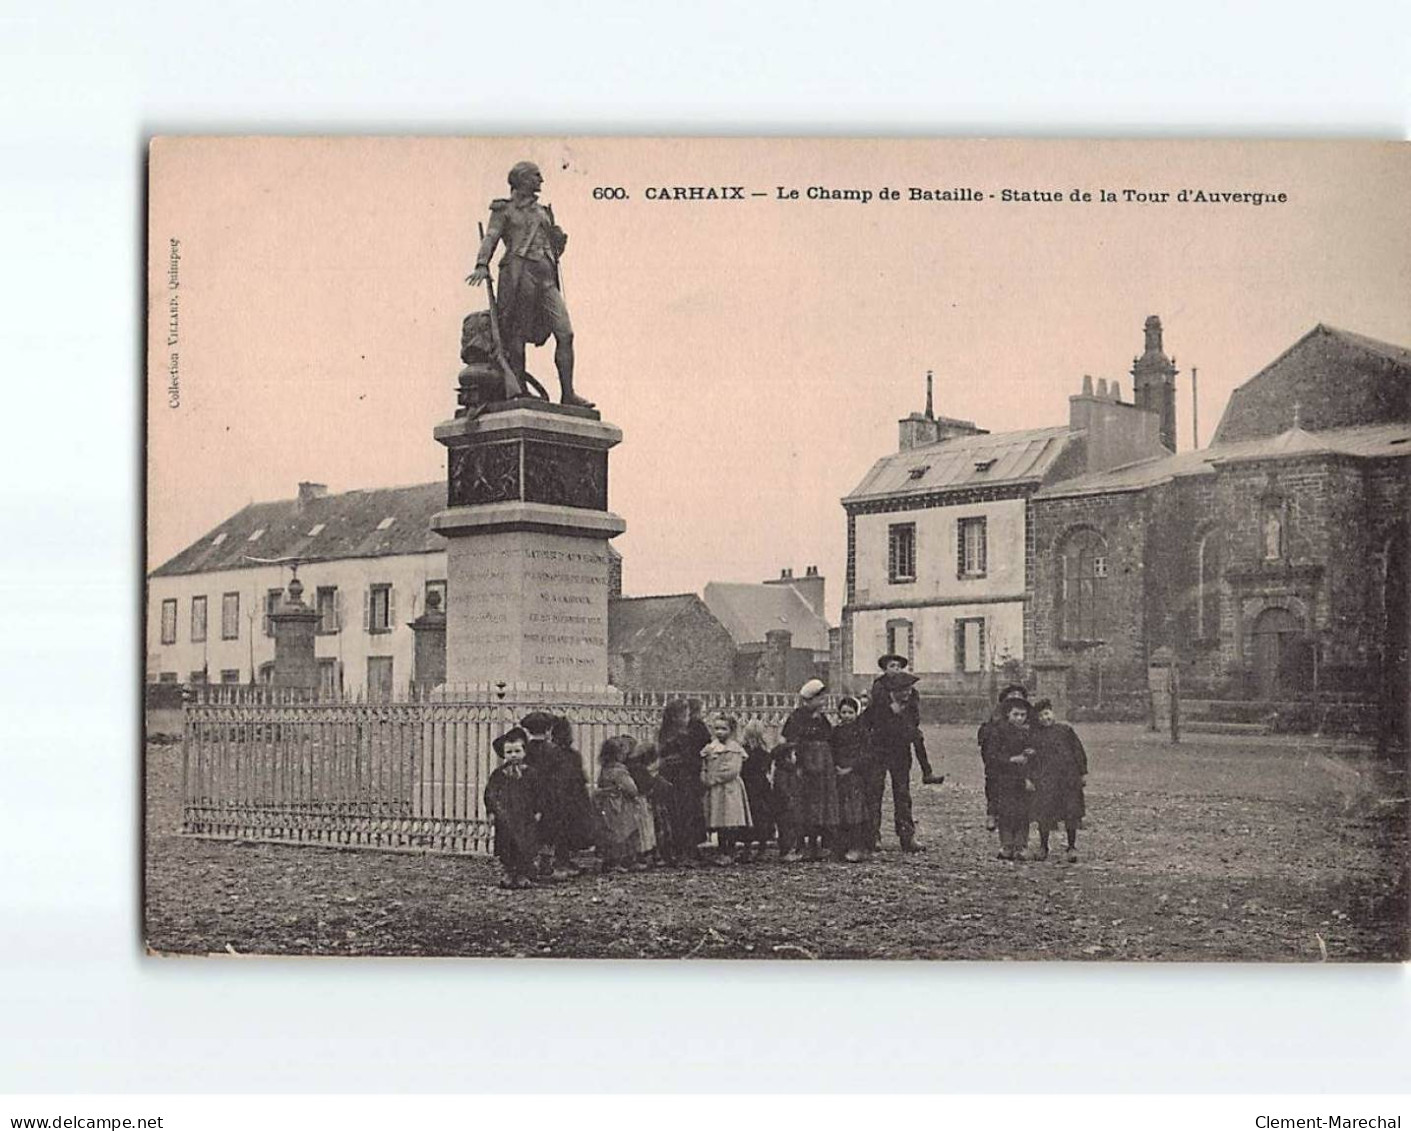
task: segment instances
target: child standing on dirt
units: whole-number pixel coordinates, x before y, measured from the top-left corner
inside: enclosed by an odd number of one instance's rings
[[[635,740],[627,736],[633,745],[625,764],[638,792],[636,802],[640,836],[639,847],[639,862],[646,868],[657,862],[658,844],[656,812],[652,799],[653,794],[668,788],[658,777],[659,763],[654,745],[650,743],[637,745]]]
[[[764,724],[759,718],[751,718],[742,729],[742,742],[746,757],[742,778],[745,788],[750,816],[750,826],[745,834],[746,854],[752,850],[757,857],[762,856],[767,841],[773,836],[775,823],[773,793],[769,775],[772,757],[767,742]]]
[[[1084,788],[1088,769],[1086,752],[1073,727],[1056,721],[1051,700],[1041,699],[1033,704],[1034,723],[1030,733],[1030,743],[1034,751],[1030,774],[1034,784],[1033,817],[1038,826],[1040,845],[1035,858],[1042,860],[1048,858],[1050,834],[1060,820],[1064,825],[1067,841],[1066,860],[1076,864],[1078,857],[1076,846],[1077,832],[1085,812]]]
[[[1024,860],[1030,825],[1030,764],[1033,753],[1027,723],[1029,705],[1026,700],[1011,698],[1005,701],[1006,717],[1004,721],[993,724],[986,737],[986,761],[993,778],[996,816],[1000,841],[999,858],[1006,860]]]
[[[491,743],[502,763],[491,773],[484,794],[484,805],[494,824],[494,852],[506,873],[499,886],[509,889],[524,889],[533,886],[530,878],[535,872],[539,845],[538,822],[542,806],[540,777],[537,770],[525,763],[528,735],[520,727],[514,727]]]
[[[605,740],[599,755],[600,769],[595,797],[600,832],[598,845],[602,871],[627,870],[637,864],[640,850],[640,828],[638,818],[638,789],[624,763],[626,755],[630,752],[629,740],[624,736],[616,736]]]
[[[706,721],[713,740],[702,749],[701,781],[706,788],[705,811],[707,830],[717,833],[719,847],[718,864],[725,865],[741,859],[743,841],[751,822],[747,796],[742,778],[746,755],[744,750],[734,736],[738,720],[717,711]]]
[[[869,817],[868,783],[875,759],[870,731],[860,719],[860,702],[851,696],[844,696],[838,703],[839,724],[831,731],[831,742],[837,778],[839,822],[833,845],[833,858],[855,863],[863,861],[872,855],[872,838]]]
[[[775,747],[772,753],[773,765],[773,796],[779,858],[787,863],[803,859],[799,850],[800,844],[802,809],[802,790],[801,773],[797,760],[797,753],[792,743],[784,742]]]

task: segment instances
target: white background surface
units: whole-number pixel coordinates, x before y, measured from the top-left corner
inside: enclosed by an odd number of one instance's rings
[[[1405,137],[1411,109],[1411,13],[1403,3],[1176,5],[689,4],[342,4],[297,7],[277,3],[0,5],[0,342],[5,410],[0,416],[0,590],[8,605],[0,667],[0,839],[0,1091],[345,1091],[644,1088],[1251,1091],[1404,1090],[1411,1056],[1411,990],[1402,968],[931,965],[497,964],[467,961],[156,961],[141,956],[137,875],[141,444],[140,301],[144,138],[159,132],[634,133]]]

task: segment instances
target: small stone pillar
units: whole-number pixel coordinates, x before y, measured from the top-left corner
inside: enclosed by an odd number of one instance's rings
[[[414,654],[413,683],[418,691],[428,691],[446,682],[446,612],[441,607],[441,593],[433,589],[427,595],[427,607],[425,613],[408,624],[414,634]]]
[[[502,684],[521,696],[568,692],[612,700],[621,694],[609,686],[607,625],[611,567],[608,541],[626,529],[622,519],[608,510],[608,452],[623,436],[593,410],[552,404],[531,398],[491,405],[473,419],[460,418],[437,425],[434,437],[448,449],[448,508],[432,518],[432,528],[447,539],[446,680],[453,685]]]
[[[287,688],[296,688],[313,691],[319,687],[319,673],[315,650],[316,631],[319,620],[318,612],[302,601],[303,585],[295,575],[291,580],[284,599],[270,615],[275,641],[275,654],[272,686]]]

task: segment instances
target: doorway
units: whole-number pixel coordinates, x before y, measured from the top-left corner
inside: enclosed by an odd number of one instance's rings
[[[1312,645],[1298,619],[1285,608],[1268,608],[1259,614],[1252,629],[1252,654],[1256,689],[1259,699],[1273,700],[1310,691],[1312,684]]]

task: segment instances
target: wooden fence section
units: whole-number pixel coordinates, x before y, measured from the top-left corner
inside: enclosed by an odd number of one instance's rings
[[[654,739],[667,695],[634,695],[621,703],[553,703],[500,700],[452,701],[434,696],[386,703],[321,701],[257,688],[242,696],[227,690],[186,704],[183,743],[183,832],[200,837],[390,850],[483,854],[492,850],[492,829],[483,807],[483,790],[496,760],[490,743],[532,709],[547,709],[568,719],[590,783],[594,779],[596,754],[607,737],[627,733],[644,742]],[[790,695],[698,695],[707,711],[723,708],[743,720],[758,716],[776,736],[794,702]]]

